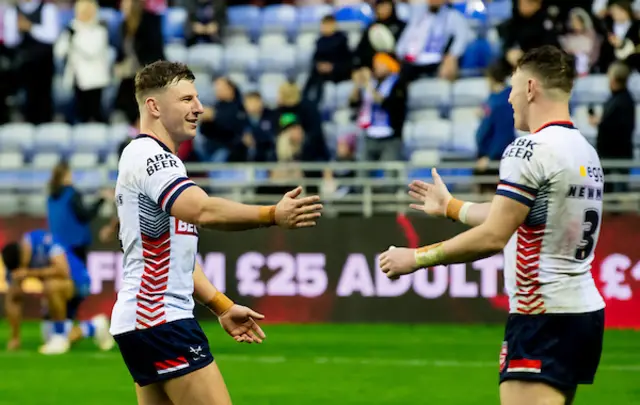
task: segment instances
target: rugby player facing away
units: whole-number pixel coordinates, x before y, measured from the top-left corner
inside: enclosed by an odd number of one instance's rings
[[[556,47],[546,46],[529,51],[519,62],[512,78],[512,89],[509,100],[513,107],[516,129],[532,132],[517,139],[504,151],[500,166],[500,182],[492,203],[474,204],[453,199],[434,168],[434,184],[417,181],[410,185],[410,195],[420,202],[411,206],[432,215],[447,217],[469,225],[473,228],[447,241],[417,249],[390,249],[380,256],[381,268],[391,279],[426,267],[475,261],[504,251],[504,278],[511,306],[500,356],[500,396],[502,405],[563,405],[572,404],[578,384],[592,384],[600,361],[604,329],[604,301],[596,287],[591,271],[602,218],[603,173],[597,152],[571,123],[568,103],[576,74],[573,59]]]
[[[210,351],[207,338],[193,316],[194,299],[205,305],[218,316],[223,329],[238,342],[259,343],[266,337],[255,321],[264,316],[246,307],[235,304],[208,281],[196,260],[199,227],[230,231],[238,231],[276,225],[288,229],[314,227],[322,209],[317,196],[298,198],[302,191],[300,187],[287,193],[276,206],[253,206],[209,196],[187,177],[184,165],[175,154],[181,142],[195,137],[198,118],[203,112],[194,83],[194,74],[183,64],[159,61],[145,67],[135,77],[135,88],[141,119],[141,134],[124,148],[119,164],[115,198],[120,226],[119,235],[124,253],[122,286],[113,310],[111,329],[126,364],[135,382],[138,403],[142,405],[163,405],[231,404],[230,398],[221,375]]]

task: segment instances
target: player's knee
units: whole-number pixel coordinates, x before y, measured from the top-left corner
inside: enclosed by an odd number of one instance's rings
[[[566,405],[566,397],[562,392],[551,386],[542,382],[535,382],[511,380],[503,382],[500,386],[500,393],[501,405]]]

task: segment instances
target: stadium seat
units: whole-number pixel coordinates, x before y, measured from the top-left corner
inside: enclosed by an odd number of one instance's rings
[[[284,44],[277,47],[260,47],[260,60],[259,65],[261,70],[265,72],[276,72],[293,73],[296,63],[296,59],[295,48],[290,45]]]
[[[408,96],[408,106],[413,109],[422,108],[431,108],[436,107],[449,106],[451,102],[451,86],[448,81],[439,79],[419,79],[411,84],[409,87]]]
[[[486,9],[487,19],[490,26],[495,26],[511,17],[513,9],[512,3],[509,1],[493,1],[486,3]]]
[[[245,170],[229,169],[220,169],[220,170],[209,171],[209,179],[214,180],[214,184],[218,184],[227,182],[230,183],[235,183],[247,180],[247,173]]]
[[[440,152],[436,149],[421,149],[413,151],[410,156],[410,162],[415,165],[419,165],[427,167],[436,167],[440,162]]]
[[[477,149],[476,135],[478,124],[478,120],[470,122],[453,122],[453,133],[452,146],[454,150],[475,156]]]
[[[453,93],[453,106],[478,106],[485,102],[488,97],[490,92],[487,80],[483,78],[463,78],[454,82],[452,91]]]
[[[307,32],[305,33],[301,33],[296,36],[295,43],[298,51],[303,50],[306,48],[309,48],[313,51],[315,47],[318,37],[317,33],[311,32]]]
[[[13,123],[0,126],[0,148],[3,152],[14,151],[30,151],[33,147],[35,130],[33,125],[25,123]]]
[[[299,72],[306,72],[310,71],[312,65],[314,52],[315,52],[315,46],[316,36],[312,34],[311,35],[303,34],[298,39],[295,46],[296,58],[296,67]]]
[[[38,169],[50,169],[52,168],[61,161],[62,156],[57,153],[52,153],[47,152],[43,153],[37,153],[33,158],[31,162],[31,167]]]
[[[271,32],[276,31],[280,32],[284,31],[288,33],[292,34],[297,30],[298,24],[297,10],[296,7],[289,5],[272,5],[263,7],[261,27],[263,32]]]
[[[260,36],[258,40],[258,44],[260,48],[274,48],[288,44],[287,38],[283,35],[278,33],[268,33]]]
[[[298,8],[298,23],[300,31],[318,31],[321,19],[325,16],[333,13],[333,9],[331,6],[324,4],[320,5],[315,5],[303,6]]]
[[[212,73],[216,73],[222,71],[223,67],[223,49],[220,45],[214,44],[197,44],[188,48],[188,64],[196,70],[201,70]]]
[[[77,124],[72,128],[71,141],[72,149],[77,152],[83,152],[102,153],[109,149],[109,143],[108,125],[97,123],[87,123],[85,124]]]
[[[452,109],[450,118],[454,122],[474,122],[479,120],[479,113],[481,112],[479,104],[475,107],[457,107]]]
[[[419,121],[414,124],[413,132],[404,135],[410,147],[419,149],[428,148],[439,148],[444,149],[449,147],[451,142],[451,124],[449,121],[440,119],[440,120]]]
[[[2,152],[0,155],[0,169],[14,169],[23,167],[24,163],[24,155],[20,152]]]
[[[608,79],[606,75],[590,75],[588,76],[580,77],[575,82],[573,93],[572,101],[578,104],[597,103],[602,103],[606,101],[610,94],[609,83]]]
[[[98,154],[92,153],[73,153],[68,160],[69,164],[72,169],[85,169],[94,168],[98,165],[99,159]]]
[[[346,108],[342,108],[334,112],[332,121],[340,125],[348,124],[352,122],[352,112],[351,110]]]
[[[127,138],[130,134],[130,125],[123,123],[119,123],[110,125],[108,132],[108,143],[111,145],[109,149],[115,152],[122,141]]]
[[[441,118],[441,114],[439,109],[435,108],[426,108],[424,109],[414,110],[410,110],[407,115],[407,119],[410,121],[419,121],[432,120],[436,120]]]
[[[186,9],[179,7],[171,7],[164,12],[162,22],[162,30],[165,43],[169,43],[184,40],[185,36],[184,30],[188,17]]]
[[[246,32],[253,35],[259,31],[261,23],[261,12],[259,7],[246,5],[248,6],[236,6],[228,7],[227,12],[228,25],[227,28],[230,32]]]
[[[21,205],[18,196],[14,194],[2,193],[0,196],[0,216],[12,216],[18,214],[20,211],[20,207]]]
[[[321,102],[321,110],[327,110],[332,111],[336,109],[336,85],[332,82],[325,82],[323,89],[323,98]]]
[[[237,72],[233,72],[228,75],[229,80],[230,80],[239,88],[240,92],[244,94],[248,91],[255,89],[255,85],[251,82],[246,74]]]
[[[410,4],[399,2],[401,3],[396,3],[395,8],[397,17],[401,20],[406,22],[410,20],[412,13],[412,8]]]
[[[204,73],[200,73],[196,75],[194,83],[200,99],[201,103],[206,106],[210,106],[214,104],[215,98],[213,79],[211,75]]]
[[[103,186],[106,180],[102,171],[98,170],[94,168],[87,168],[87,170],[74,170],[73,175],[75,185],[86,190],[90,190],[92,191],[97,190]]]
[[[248,44],[246,45],[239,45],[231,47],[225,47],[224,54],[225,68],[229,71],[243,72],[252,75],[258,69],[259,55],[258,47],[252,44]]]
[[[46,123],[38,126],[35,133],[34,142],[34,149],[38,152],[50,152],[65,153],[69,151],[71,136],[71,130],[68,124],[62,123]]]
[[[225,36],[224,41],[224,46],[229,47],[237,45],[244,45],[251,44],[251,39],[247,34],[240,32],[238,33],[233,33],[227,36]]]
[[[296,78],[295,81],[295,82],[300,89],[303,89],[306,84],[307,81],[309,76],[308,73],[299,73]]]
[[[272,73],[270,74],[263,74],[260,78],[258,84],[260,93],[261,93],[265,105],[272,107],[276,107],[279,89],[282,84],[288,80],[285,75]]]
[[[24,203],[22,206],[21,212],[28,215],[33,216],[41,216],[46,212],[46,208],[47,194],[31,194],[26,196],[25,195]]]
[[[351,93],[353,92],[354,84],[352,81],[344,81],[336,84],[336,108],[345,108],[349,107]]]
[[[183,44],[179,43],[169,43],[164,46],[164,52],[166,59],[173,62],[188,63],[188,50]]]

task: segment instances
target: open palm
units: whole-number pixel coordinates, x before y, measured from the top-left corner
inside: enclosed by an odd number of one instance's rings
[[[253,343],[261,343],[267,337],[255,320],[264,319],[264,315],[258,313],[247,307],[234,304],[231,308],[219,317],[219,322],[225,331],[238,342]]]
[[[446,215],[446,209],[448,202],[453,198],[435,168],[432,169],[433,184],[428,183],[420,180],[413,181],[409,186],[410,190],[409,195],[418,202],[410,205],[412,209],[424,212],[429,215],[442,217]]]

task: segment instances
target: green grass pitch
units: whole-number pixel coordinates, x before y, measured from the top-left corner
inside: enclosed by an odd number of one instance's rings
[[[396,404],[427,403],[443,405],[485,405],[498,403],[497,371],[502,331],[500,326],[384,325],[266,325],[267,341],[262,345],[237,344],[225,335],[216,323],[206,323],[204,327],[235,404],[269,405],[362,404]],[[22,350],[12,353],[0,351],[0,405],[32,405],[67,404],[99,405],[134,404],[135,399],[132,382],[118,352],[99,353],[90,342],[81,342],[67,355],[52,357],[38,356],[36,349],[39,343],[39,326],[35,322],[24,325]],[[640,404],[640,333],[631,331],[608,331],[601,365],[595,385],[579,388],[576,405],[623,405]],[[7,323],[0,323],[0,344],[6,348]]]

